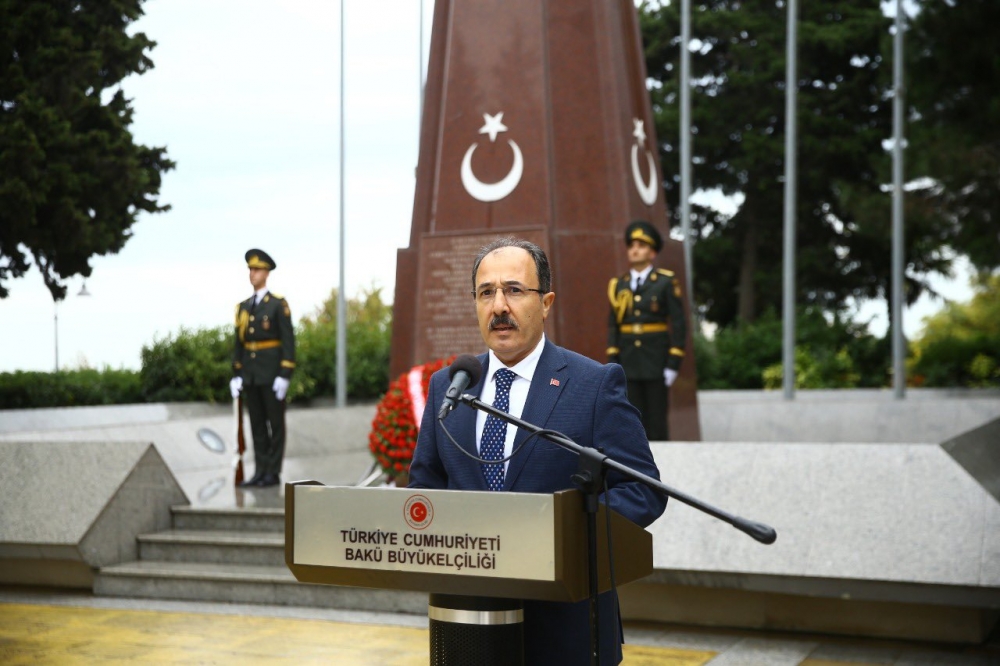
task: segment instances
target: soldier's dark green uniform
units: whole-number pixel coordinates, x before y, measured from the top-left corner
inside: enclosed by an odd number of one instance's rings
[[[267,292],[258,304],[254,305],[255,295],[237,304],[235,320],[235,344],[232,367],[234,377],[242,377],[244,398],[250,419],[254,450],[255,468],[254,478],[245,485],[273,485],[277,483],[281,470],[285,445],[285,400],[277,397],[273,389],[275,377],[290,379],[295,367],[295,339],[289,304],[284,298],[272,292]],[[276,265],[267,254],[259,250],[250,250],[246,255],[248,268],[263,268],[269,271]],[[263,479],[268,479],[267,483],[258,483]]]
[[[610,280],[608,291],[610,306],[607,354],[609,361],[621,363],[626,375],[629,401],[639,409],[648,439],[653,442],[669,440],[667,417],[669,405],[669,389],[665,384],[664,369],[679,370],[685,354],[686,327],[680,282],[672,271],[654,268],[634,294],[631,288],[631,274],[627,272]],[[663,245],[658,232],[647,222],[634,222],[627,228],[625,241],[627,246],[636,239],[646,243],[658,252]]]

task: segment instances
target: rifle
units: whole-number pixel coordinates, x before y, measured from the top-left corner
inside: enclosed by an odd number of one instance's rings
[[[242,415],[242,391],[234,401],[234,407],[236,422],[236,437],[237,447],[236,451],[237,455],[235,462],[235,480],[234,482],[237,487],[244,481],[244,473],[243,458],[246,448],[244,433],[244,427]]]

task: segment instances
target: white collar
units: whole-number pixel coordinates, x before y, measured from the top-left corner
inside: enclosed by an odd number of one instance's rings
[[[523,359],[513,366],[508,368],[517,376],[525,379],[531,381],[544,347],[546,339],[544,333],[535,348]],[[488,381],[493,378],[495,373],[498,369],[507,367],[504,363],[497,358],[493,350],[489,350],[488,354],[489,360],[486,377]]]
[[[641,279],[645,282],[649,274],[653,268],[652,263],[643,270],[644,271],[638,272],[633,269],[630,269],[630,271],[633,284],[637,278]]]
[[[254,293],[254,304],[260,303],[264,297],[269,291],[268,287],[264,287]]]

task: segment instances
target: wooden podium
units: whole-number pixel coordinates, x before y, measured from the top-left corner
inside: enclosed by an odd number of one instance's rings
[[[299,582],[430,592],[431,663],[435,663],[435,652],[451,654],[443,663],[513,663],[505,659],[483,662],[483,656],[497,656],[492,648],[458,659],[446,644],[453,635],[437,626],[483,625],[484,633],[471,642],[493,641],[496,646],[511,646],[511,636],[501,633],[520,621],[520,599],[574,602],[589,598],[586,515],[581,492],[574,490],[537,494],[389,488],[331,487],[310,480],[286,484],[285,556],[287,566]],[[622,585],[652,573],[652,535],[612,510],[610,520],[615,585]],[[601,505],[598,516],[598,582],[601,593],[611,588],[605,508]]]

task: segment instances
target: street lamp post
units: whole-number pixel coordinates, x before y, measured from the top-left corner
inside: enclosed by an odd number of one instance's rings
[[[58,301],[54,300],[54,352],[55,372],[59,372],[60,367],[59,360],[58,324]],[[91,295],[86,286],[85,280],[80,290],[77,295],[79,297],[87,297]]]
[[[58,332],[58,300],[54,300],[54,341],[55,363],[55,372],[59,373],[59,355]]]

